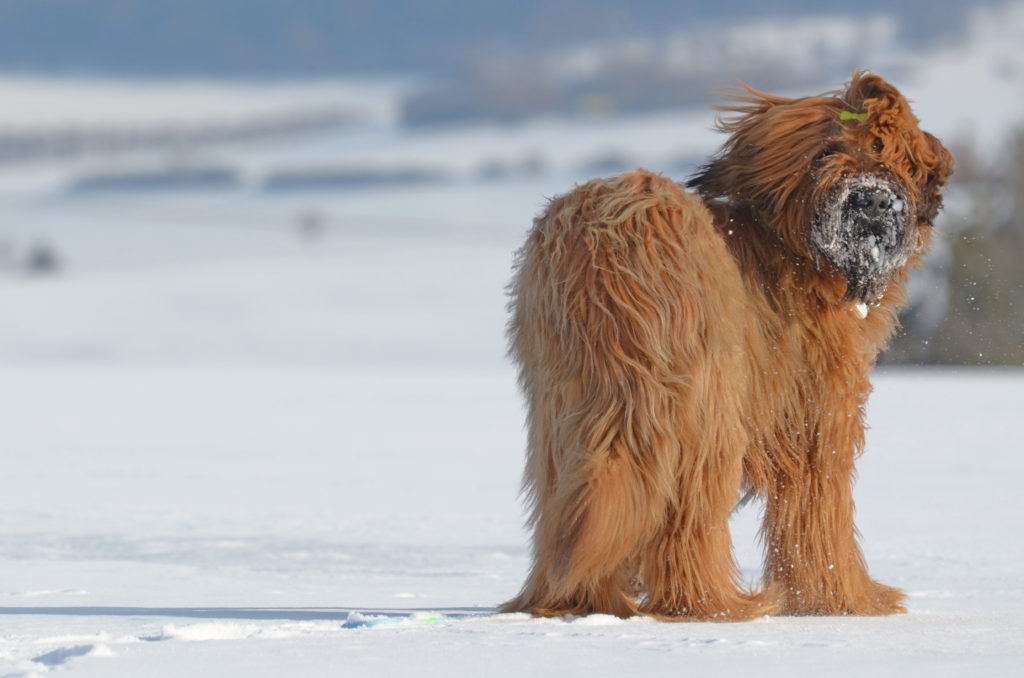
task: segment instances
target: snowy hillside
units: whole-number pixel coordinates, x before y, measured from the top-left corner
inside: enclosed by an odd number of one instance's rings
[[[0,133],[143,129],[145,143],[116,150],[68,145],[0,166],[0,392],[4,469],[0,486],[0,676],[70,675],[413,676],[631,675],[958,676],[1015,675],[1024,659],[1024,510],[1019,499],[1024,373],[1018,370],[892,370],[877,375],[856,493],[866,555],[875,577],[908,591],[910,614],[889,618],[770,618],[744,624],[668,624],[607,618],[537,620],[493,611],[523,583],[529,553],[518,489],[524,452],[523,416],[512,369],[504,355],[505,292],[513,254],[543,200],[590,176],[640,164],[680,177],[718,144],[707,107],[630,116],[548,117],[519,124],[408,128],[397,119],[405,82],[229,83],[89,83],[0,78]],[[969,39],[917,55],[885,47],[862,63],[892,77],[914,102],[925,127],[948,139],[971,133],[993,150],[1024,110],[1024,4],[976,14]],[[733,519],[737,556],[749,581],[760,577],[757,506]],[[261,124],[323,110],[339,113],[328,125],[281,129]],[[226,180],[202,191],[173,181],[208,168],[224,168]],[[158,179],[141,190],[83,180],[140,175]],[[889,36],[882,22],[873,39]]]

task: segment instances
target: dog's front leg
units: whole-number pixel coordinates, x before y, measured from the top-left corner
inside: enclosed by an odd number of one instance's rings
[[[781,471],[767,497],[763,535],[766,551],[765,578],[780,599],[783,614],[826,615],[843,614],[880,615],[904,612],[904,595],[900,590],[878,583],[869,577],[854,523],[854,505],[852,491],[857,444],[863,437],[859,408],[856,412],[831,418],[821,426],[807,455]]]

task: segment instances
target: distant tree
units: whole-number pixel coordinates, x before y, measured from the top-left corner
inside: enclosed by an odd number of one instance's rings
[[[25,263],[25,267],[29,273],[36,275],[47,275],[57,273],[61,266],[61,261],[59,256],[53,246],[46,242],[40,242],[34,243],[27,252]]]
[[[1014,133],[996,162],[986,162],[967,145],[954,150],[958,160],[955,181],[965,199],[941,224],[952,232],[946,232],[948,257],[938,264],[946,267],[944,285],[946,309],[936,327],[920,321],[924,306],[912,306],[904,321],[904,328],[885,361],[953,364],[1024,365],[1024,266],[1020,263],[1024,252],[1024,127]]]

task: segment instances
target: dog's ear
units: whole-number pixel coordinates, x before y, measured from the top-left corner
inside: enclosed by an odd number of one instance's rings
[[[922,198],[918,216],[920,223],[931,225],[942,205],[942,189],[948,179],[954,171],[955,161],[953,156],[936,137],[926,132],[922,132],[923,137],[922,162],[928,168],[926,180],[922,192]]]
[[[851,93],[855,91],[860,91],[865,98],[869,98],[894,91],[894,87],[881,76],[866,69],[857,69],[852,74],[847,86]]]
[[[861,70],[855,71],[850,81],[847,85],[843,98],[846,104],[853,109],[860,111],[864,109],[868,101],[883,99],[898,99],[901,95],[897,89],[880,76],[869,72]]]
[[[878,127],[899,126],[909,113],[909,107],[899,90],[882,77],[866,71],[855,72],[842,97],[844,105],[852,112],[859,114],[866,113],[873,126]]]

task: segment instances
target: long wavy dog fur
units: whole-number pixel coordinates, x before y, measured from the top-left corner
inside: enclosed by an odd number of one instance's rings
[[[920,130],[904,96],[878,75],[858,71],[843,90],[795,100],[744,88],[735,94],[718,129],[730,135],[721,150],[685,186],[642,170],[591,181],[552,201],[538,218],[518,256],[511,292],[510,340],[527,406],[528,456],[525,478],[533,531],[533,568],[520,594],[502,608],[540,615],[607,613],[622,617],[643,614],[665,619],[743,620],[767,614],[888,614],[903,611],[903,592],[870,579],[854,525],[854,462],[864,446],[864,413],[871,365],[896,326],[907,271],[925,253],[953,158],[936,138]],[[763,500],[764,582],[754,590],[744,587],[733,553],[727,518],[744,492]]]

